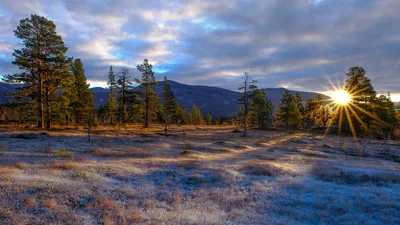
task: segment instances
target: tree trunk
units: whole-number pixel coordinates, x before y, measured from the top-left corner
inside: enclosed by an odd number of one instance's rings
[[[148,128],[149,126],[149,102],[148,91],[148,87],[147,85],[149,84],[146,84],[145,95],[145,127]]]
[[[43,111],[44,107],[43,100],[42,83],[42,78],[41,80],[40,71],[39,73],[39,83],[37,92],[38,92],[37,100],[38,106],[38,119],[37,128],[43,128],[44,126],[44,115]]]
[[[50,129],[51,127],[51,118],[50,105],[49,96],[49,92],[48,88],[46,88],[45,97],[46,113],[46,129]]]
[[[126,109],[125,102],[125,82],[124,80],[122,87],[122,113],[121,111],[122,115],[122,124],[125,124],[126,119],[125,116]]]
[[[247,135],[247,112],[245,112],[244,119],[244,126],[243,137],[246,137]]]

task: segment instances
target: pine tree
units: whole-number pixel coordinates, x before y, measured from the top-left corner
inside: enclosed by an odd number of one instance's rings
[[[282,95],[280,104],[279,105],[277,113],[277,120],[283,123],[286,127],[290,127],[289,126],[290,108],[289,107],[290,105],[293,101],[297,104],[297,109],[298,107],[298,103],[294,101],[294,100],[293,96],[291,94],[288,90],[285,90]]]
[[[253,91],[257,89],[257,85],[253,85],[257,82],[251,78],[247,72],[244,72],[243,79],[244,79],[244,83],[243,86],[239,87],[239,91],[243,91],[242,97],[239,99],[238,100],[238,104],[243,104],[244,106],[244,110],[243,127],[244,125],[243,136],[246,137],[247,135],[247,118],[249,111],[249,107],[251,102]]]
[[[116,124],[116,118],[118,106],[117,103],[117,86],[115,74],[112,66],[111,65],[109,70],[108,77],[108,82],[109,88],[108,99],[106,107],[106,119],[108,123],[112,125]]]
[[[129,85],[133,83],[130,80],[129,73],[129,69],[127,68],[122,68],[120,73],[118,74],[118,78],[117,83],[119,90],[119,99],[118,97],[119,105],[119,113],[122,124],[126,124],[127,110],[127,106],[128,98],[132,91],[130,90]]]
[[[301,123],[303,117],[299,108],[298,103],[294,100],[292,99],[288,106],[288,124],[292,131],[293,133],[297,127],[298,128]]]
[[[376,121],[374,125],[375,130],[378,131],[386,133],[393,129],[395,125],[396,121],[396,112],[394,103],[392,101],[389,92],[388,96],[382,95],[381,95],[376,99],[374,107],[374,113],[376,116],[380,121]]]
[[[81,60],[79,59],[75,59],[71,66],[71,71],[74,76],[73,83],[69,94],[70,102],[69,107],[72,112],[73,116],[75,120],[76,124],[85,124],[88,115],[92,110],[94,106],[94,93],[90,90],[89,85],[87,81]]]
[[[32,14],[30,18],[22,19],[14,33],[16,37],[22,40],[23,48],[19,50],[14,50],[13,56],[15,57],[13,64],[17,65],[23,72],[19,74],[7,75],[3,78],[6,82],[13,83],[21,83],[25,84],[17,90],[16,96],[22,99],[27,98],[34,100],[37,104],[37,127],[43,127],[45,122],[45,126],[48,130],[51,125],[51,108],[54,102],[58,97],[57,91],[63,89],[69,85],[71,75],[68,70],[68,65],[71,60],[64,55],[67,51],[63,41],[56,31],[56,25],[51,21],[43,17]]]
[[[193,125],[200,125],[204,124],[204,119],[202,114],[199,108],[195,105],[193,105],[193,106],[190,113],[190,123]]]
[[[183,107],[176,102],[175,116],[174,119],[175,123],[180,125],[187,124],[191,121],[190,120],[188,116],[188,113],[186,109],[182,108]]]
[[[205,118],[206,122],[207,125],[212,125],[212,117],[210,113],[209,112],[206,116],[206,120]]]
[[[128,104],[127,112],[128,116],[128,121],[134,123],[143,123],[144,121],[144,105],[142,100],[140,99],[139,98],[137,93],[133,91],[128,93],[128,98],[127,96]]]
[[[253,97],[250,103],[250,113],[254,115],[254,119],[251,119],[257,121],[258,125],[258,128],[264,128],[267,114],[268,111],[267,96],[264,90],[255,90],[253,93]]]
[[[149,64],[147,59],[144,59],[144,60],[143,64],[137,65],[137,69],[142,73],[142,77],[140,80],[136,78],[136,82],[140,84],[139,88],[143,91],[141,93],[144,100],[145,110],[145,127],[149,127],[150,123],[151,117],[156,113],[154,109],[157,107],[158,101],[157,95],[155,93],[152,88],[158,85],[157,81],[156,83],[154,72],[152,71],[153,65]]]
[[[362,67],[351,67],[345,75],[349,77],[346,81],[345,90],[349,92],[352,96],[352,105],[354,109],[354,112],[358,115],[359,119],[357,119],[357,117],[352,111],[348,110],[349,112],[354,134],[360,134],[369,132],[374,119],[374,118],[364,112],[373,112],[373,110],[376,98],[376,93],[369,79],[365,76],[366,72]],[[347,117],[344,117],[345,122],[348,124]],[[361,120],[362,122],[358,121]]]
[[[174,115],[175,115],[176,105],[174,94],[170,85],[167,79],[167,77],[164,77],[163,87],[162,90],[163,105],[163,109],[165,128],[165,134],[167,134],[168,128],[169,125]]]

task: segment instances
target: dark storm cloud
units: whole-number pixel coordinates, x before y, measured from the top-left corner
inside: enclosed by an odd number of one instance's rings
[[[253,0],[229,1],[169,1],[165,0],[151,1],[65,1],[17,1],[1,0],[0,8],[0,72],[5,73],[15,72],[15,67],[8,65],[12,60],[12,48],[18,47],[18,41],[13,36],[12,30],[17,26],[19,20],[34,13],[46,16],[56,22],[58,31],[69,47],[68,55],[81,58],[84,63],[88,78],[97,85],[105,84],[106,74],[110,64],[118,68],[125,66],[132,68],[133,75],[139,75],[134,69],[135,65],[142,62],[143,58],[148,58],[154,65],[159,79],[166,75],[171,79],[192,84],[215,85],[235,90],[241,81],[240,76],[243,71],[249,71],[259,82],[259,87],[272,87],[281,86],[296,89],[323,91],[330,86],[328,80],[343,80],[343,75],[350,66],[363,66],[367,71],[368,77],[372,80],[376,90],[382,93],[389,91],[400,94],[400,75],[400,30],[396,24],[399,19],[400,2],[396,0],[377,1],[373,0],[293,0],[259,1]]]

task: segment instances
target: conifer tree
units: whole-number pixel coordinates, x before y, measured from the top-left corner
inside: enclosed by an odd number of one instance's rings
[[[257,83],[256,82],[255,80],[251,78],[247,72],[244,72],[243,79],[244,79],[244,83],[243,86],[239,87],[239,90],[243,92],[242,96],[239,100],[238,98],[238,104],[243,104],[244,106],[244,112],[243,125],[244,129],[243,132],[243,136],[246,137],[247,135],[247,118],[249,111],[249,107],[251,102],[253,91],[257,89],[257,86],[253,84]]]
[[[128,99],[128,106],[127,111],[128,117],[128,121],[134,123],[143,123],[144,121],[144,105],[142,100],[140,98],[139,100],[138,94],[134,91],[130,92],[128,92],[127,101]]]
[[[282,95],[280,104],[279,105],[277,113],[277,120],[283,123],[286,127],[290,127],[289,126],[290,108],[289,107],[292,102],[295,102],[297,105],[298,107],[298,103],[294,101],[294,99],[290,92],[287,90],[285,90]]]
[[[254,120],[256,120],[258,124],[258,128],[263,128],[265,124],[264,123],[266,118],[267,110],[268,112],[267,106],[268,108],[267,101],[267,96],[264,90],[260,89],[262,90],[255,90],[253,93],[253,97],[250,103],[250,110],[253,115],[254,113]]]
[[[389,92],[388,96],[382,95],[379,96],[376,100],[374,107],[374,113],[376,116],[381,122],[377,121],[376,120],[375,124],[374,128],[381,131],[382,132],[386,133],[390,131],[394,126],[396,122],[396,112],[394,103],[392,101]]]
[[[108,82],[109,88],[108,99],[106,107],[106,118],[108,123],[112,125],[116,124],[116,118],[118,106],[117,103],[117,86],[116,77],[112,66],[111,65],[109,70],[108,77]]]
[[[162,90],[163,105],[163,109],[165,128],[165,134],[167,134],[168,128],[169,125],[174,115],[175,115],[176,105],[174,94],[170,85],[167,79],[167,77],[164,77],[163,87]]]
[[[209,112],[206,116],[205,121],[206,119],[206,124],[208,125],[212,125],[212,117],[210,113]]]
[[[200,125],[204,124],[204,119],[202,114],[199,108],[195,105],[193,105],[193,106],[190,113],[190,123],[193,125]]]
[[[292,99],[290,103],[288,105],[288,124],[294,134],[295,129],[300,125],[303,117],[298,106],[298,103],[294,100]]]
[[[376,93],[369,79],[365,76],[366,72],[362,67],[351,67],[345,75],[349,77],[346,81],[345,90],[352,94],[352,105],[354,109],[354,113],[349,111],[350,115],[351,122],[355,133],[360,134],[369,132],[372,124],[375,119],[371,116],[363,112],[372,112],[375,104],[376,97]],[[344,117],[345,122],[348,124],[347,117]],[[357,120],[357,114],[359,118]],[[362,123],[359,121],[361,119]]]
[[[215,119],[215,125],[219,125],[217,126],[221,125],[221,117],[217,116]],[[242,111],[244,112],[244,109],[243,108],[245,107],[241,107],[241,109],[243,109]],[[242,123],[244,121],[242,118]]]
[[[130,80],[129,73],[129,69],[127,68],[122,68],[120,73],[118,74],[118,78],[117,83],[119,90],[119,99],[118,97],[119,105],[119,113],[122,125],[126,123],[127,111],[127,106],[128,98],[132,91],[130,90],[129,85],[133,83]]]
[[[142,73],[142,76],[140,80],[136,78],[136,82],[140,84],[141,93],[144,100],[145,112],[145,127],[149,127],[151,118],[156,113],[155,109],[159,103],[156,93],[153,91],[153,87],[157,86],[158,84],[155,79],[155,76],[153,71],[152,70],[153,66],[149,63],[147,59],[144,59],[144,60],[143,64],[137,65],[137,69]]]
[[[187,110],[182,107],[177,101],[176,103],[175,110],[174,123],[178,124],[179,125],[188,124],[190,121]]]
[[[304,121],[306,125],[306,127],[311,127],[313,124],[314,120],[312,117],[312,113],[320,108],[323,104],[322,100],[322,96],[319,94],[318,93],[315,100],[311,98],[307,99],[304,110]]]
[[[70,102],[69,107],[74,117],[76,124],[85,124],[87,116],[92,110],[94,106],[94,95],[92,91],[91,91],[87,82],[84,70],[83,65],[79,58],[75,59],[71,66],[71,70],[74,77],[72,87],[70,91]]]
[[[304,118],[304,112],[305,110],[303,104],[302,98],[300,94],[301,93],[296,92],[295,97],[294,95],[294,99],[298,105],[298,107],[302,116],[303,120],[302,118],[301,124],[303,124]]]
[[[14,33],[16,37],[22,40],[23,48],[18,50],[14,50],[13,55],[16,59],[12,62],[25,72],[18,74],[4,76],[5,81],[11,83],[21,83],[25,84],[17,90],[16,96],[20,98],[29,98],[35,101],[37,105],[37,127],[43,127],[50,128],[52,119],[51,107],[58,97],[57,91],[70,85],[71,75],[69,72],[68,65],[72,60],[64,55],[67,51],[61,36],[56,33],[56,25],[51,21],[43,17],[32,14],[30,18],[22,19]]]

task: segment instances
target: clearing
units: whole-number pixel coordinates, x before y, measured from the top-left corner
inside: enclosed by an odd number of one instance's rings
[[[249,130],[249,138],[243,138],[240,133],[233,133],[234,127],[196,127],[192,126],[172,127],[171,135],[163,136],[162,126],[146,130],[138,127],[120,128],[98,128],[93,131],[91,144],[87,142],[86,130],[80,129],[41,131],[5,128],[0,129],[0,224],[222,224],[400,224],[400,144],[395,142],[389,152],[381,153],[376,142],[368,145],[365,157],[358,157],[356,144],[351,137],[327,136],[300,132],[293,135],[280,131]],[[53,154],[60,154],[63,147],[67,151],[65,156],[58,160]]]

